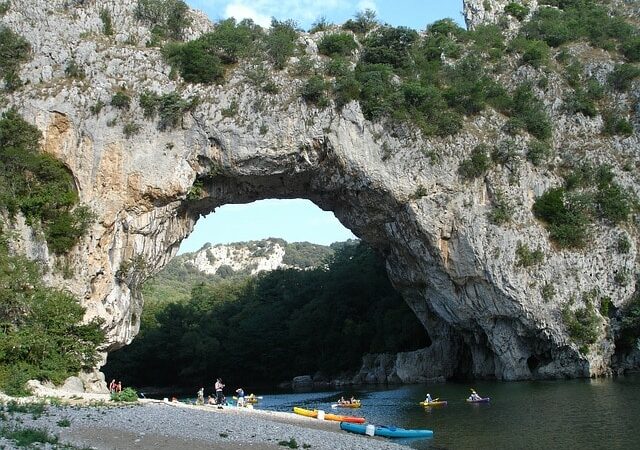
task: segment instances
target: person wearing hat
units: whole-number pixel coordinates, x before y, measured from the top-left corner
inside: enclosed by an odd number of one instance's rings
[[[469,398],[470,401],[476,401],[481,400],[481,398],[476,392],[474,389],[471,389],[471,394]]]
[[[431,395],[430,397],[430,393],[428,393],[424,402],[425,403],[429,403],[433,401]]]

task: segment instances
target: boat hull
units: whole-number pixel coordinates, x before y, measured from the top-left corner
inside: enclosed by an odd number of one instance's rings
[[[325,413],[324,420],[353,423],[360,424],[365,423],[365,418],[332,414],[330,413]],[[307,417],[316,418],[318,417],[318,410],[309,410],[302,408],[294,407],[294,412],[297,414],[302,415]]]
[[[424,407],[430,407],[445,406],[447,405],[447,401],[433,401],[429,402],[420,402],[420,405]]]
[[[375,426],[373,429],[374,435],[389,438],[428,438],[433,436],[433,431],[424,429],[407,429],[383,426]],[[347,431],[358,434],[367,434],[367,425],[342,422],[340,424],[341,429]]]
[[[490,402],[490,398],[488,397],[486,398],[482,398],[478,400],[473,400],[467,399],[465,400],[469,403],[488,403]]]

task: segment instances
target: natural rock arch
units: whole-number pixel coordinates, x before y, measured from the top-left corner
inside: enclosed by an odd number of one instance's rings
[[[85,241],[67,257],[75,276],[67,281],[53,268],[47,276],[50,283],[65,286],[83,299],[89,317],[104,317],[109,351],[127,344],[137,333],[143,300],[138,289],[146,276],[160,269],[173,257],[199,217],[224,204],[247,202],[263,198],[305,198],[330,211],[346,226],[385,256],[390,278],[423,323],[432,341],[431,356],[442,361],[444,377],[461,371],[480,376],[514,379],[587,376],[608,373],[613,349],[610,337],[602,333],[593,351],[585,356],[569,339],[559,314],[564,300],[596,287],[620,306],[634,289],[614,285],[612,268],[634,269],[635,244],[627,256],[613,257],[608,250],[620,232],[606,227],[587,255],[553,249],[542,226],[530,212],[535,197],[560,180],[525,163],[512,185],[508,168],[498,168],[484,178],[465,182],[456,172],[459,163],[482,141],[503,139],[505,117],[491,110],[465,120],[464,130],[455,136],[427,139],[407,128],[366,121],[355,101],[341,109],[308,107],[297,95],[301,81],[276,72],[279,94],[264,94],[246,82],[239,67],[224,86],[181,85],[173,79],[158,50],[123,43],[133,35],[143,43],[150,31],[133,20],[134,0],[114,1],[112,14],[117,30],[128,30],[112,44],[81,38],[81,32],[100,30],[99,7],[91,3],[69,15],[61,1],[26,0],[13,7],[3,21],[32,41],[34,59],[22,67],[21,77],[30,83],[9,98],[44,134],[43,149],[61,159],[74,174],[82,201],[98,213],[98,220]],[[135,102],[126,114],[107,106],[101,114],[90,113],[90,106],[107,101],[122,84],[135,96],[147,88],[169,93],[179,88],[184,98],[196,95],[202,100],[192,112],[185,114],[179,128],[161,131],[155,122],[146,121]],[[595,133],[592,121],[575,124],[557,119],[556,141],[594,153],[613,145]],[[486,217],[498,190],[512,200],[515,224],[508,226],[493,225]],[[546,266],[523,271],[515,266],[515,249],[519,240],[545,252]],[[18,224],[21,250],[55,268],[56,262],[28,227]],[[87,66],[88,80],[66,82],[63,69],[71,54]],[[544,302],[540,290],[544,282],[555,283],[558,301]],[[124,137],[121,124],[129,119],[140,125],[135,137]],[[636,134],[621,144],[622,152],[639,147]],[[195,35],[212,26],[201,18],[190,34]],[[318,58],[312,38],[304,37],[310,57]],[[552,114],[560,118],[563,112],[549,99],[545,99]],[[513,84],[524,75],[514,71],[503,82]],[[613,153],[605,157],[617,164]]]

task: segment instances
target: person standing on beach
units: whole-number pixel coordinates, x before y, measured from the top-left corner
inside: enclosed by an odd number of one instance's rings
[[[244,407],[245,405],[245,395],[244,391],[241,387],[236,390],[237,397],[238,395],[237,406],[241,407]]]
[[[113,379],[109,385],[109,389],[110,393],[115,393],[116,391],[117,384],[115,379]]]
[[[118,382],[116,385],[116,392],[120,393],[122,390],[122,383],[123,382],[119,381]]]
[[[215,384],[215,390],[216,394],[217,402],[218,405],[222,405],[224,401],[223,390],[225,386],[222,382],[221,378],[217,378],[217,380]]]
[[[203,405],[204,403],[204,388],[202,387],[198,390],[197,395],[196,405]]]

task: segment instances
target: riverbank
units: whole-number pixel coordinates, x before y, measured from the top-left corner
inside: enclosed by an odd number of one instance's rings
[[[176,449],[187,448],[191,450],[248,448],[262,450],[289,448],[308,448],[316,450],[383,449],[398,450],[407,448],[389,441],[350,434],[340,430],[337,422],[320,421],[282,412],[230,407],[200,406],[151,400],[143,400],[134,405],[118,406],[107,403],[108,396],[104,396],[104,402],[96,402],[95,393],[89,401],[81,397],[70,399],[71,404],[45,406],[41,412],[28,408],[12,408],[5,405],[1,427],[5,429],[41,429],[58,438],[60,448],[65,444],[79,448],[108,449]],[[0,447],[7,449],[18,448],[15,444],[0,437]]]

